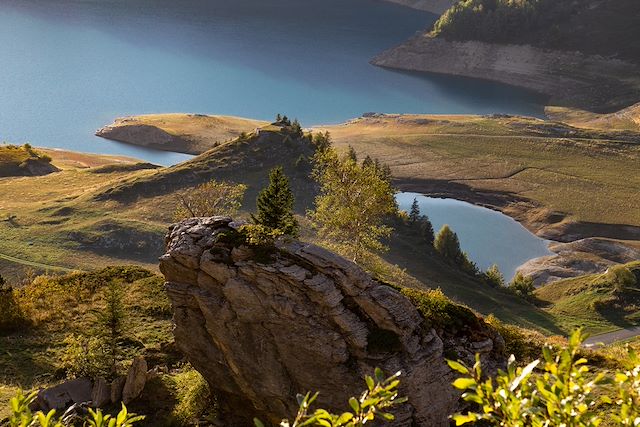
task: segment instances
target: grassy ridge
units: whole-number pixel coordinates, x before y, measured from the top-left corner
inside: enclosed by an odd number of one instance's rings
[[[0,177],[17,176],[23,176],[42,175],[57,171],[57,169],[51,163],[51,157],[46,154],[35,150],[30,145],[26,144],[22,146],[12,145],[0,145]]]

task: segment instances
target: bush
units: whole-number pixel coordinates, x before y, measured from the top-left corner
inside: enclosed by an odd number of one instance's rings
[[[533,293],[535,289],[533,278],[529,276],[524,276],[522,273],[518,272],[515,276],[510,283],[508,287],[511,291],[520,296],[527,299],[531,298]]]
[[[488,270],[483,273],[483,277],[485,281],[489,286],[497,288],[504,286],[505,282],[503,275],[496,264],[493,264]]]
[[[474,329],[479,327],[479,319],[471,310],[464,306],[455,303],[445,296],[443,292],[439,289],[431,290],[425,290],[409,288],[401,288],[400,292],[409,298],[430,326],[439,329],[455,329],[467,327]]]
[[[190,367],[174,377],[175,378],[177,393],[177,403],[172,412],[171,417],[180,425],[197,425],[197,422],[207,410],[213,406],[212,398],[208,384],[199,372]]]
[[[20,305],[18,292],[4,282],[2,278],[0,285],[0,335],[11,333],[25,328],[29,326],[30,322],[26,316],[23,309]]]
[[[611,267],[605,272],[604,276],[606,280],[613,284],[617,292],[622,292],[636,285],[637,279],[634,273],[630,269],[623,265],[616,265]]]
[[[179,221],[186,218],[195,217],[224,216],[234,216],[241,207],[241,202],[247,187],[242,184],[235,184],[213,180],[177,194],[178,202],[176,209],[173,216],[175,221]]]
[[[401,384],[398,379],[400,372],[386,378],[381,370],[377,368],[373,377],[365,376],[367,388],[358,398],[352,396],[348,401],[350,410],[341,414],[333,414],[324,409],[318,409],[310,414],[310,407],[317,397],[318,393],[297,396],[299,404],[299,410],[293,422],[284,419],[280,425],[286,427],[318,426],[327,427],[359,427],[370,424],[377,419],[385,421],[392,421],[396,418],[388,411],[395,406],[407,401],[407,399],[398,397],[397,387]],[[254,419],[255,427],[265,427],[259,419]]]
[[[91,377],[89,378],[108,377],[111,373],[111,359],[108,353],[108,347],[99,337],[85,337],[80,335],[70,334],[63,340],[66,348],[61,358],[61,363],[60,367],[64,370],[68,378]]]
[[[453,415],[456,425],[473,424],[490,426],[531,427],[546,426],[583,427],[596,427],[602,424],[624,426],[637,426],[640,421],[640,359],[633,351],[629,351],[626,369],[616,372],[612,379],[604,373],[591,373],[585,358],[581,356],[581,346],[585,338],[579,329],[570,336],[567,346],[554,352],[550,346],[543,347],[543,361],[535,360],[524,367],[516,367],[515,356],[510,356],[507,371],[499,371],[496,379],[484,377],[478,354],[474,366],[470,369],[461,362],[448,361],[450,367],[463,376],[453,382],[454,387],[464,392],[461,398],[476,408],[464,414],[460,413]],[[599,405],[612,405],[608,410],[598,410]],[[606,385],[612,383],[616,386],[612,389]]]
[[[8,421],[8,427],[60,427],[74,425],[78,425],[77,420],[71,415],[64,414],[58,418],[54,409],[46,414],[40,411],[33,413],[30,408],[37,396],[37,391],[26,396],[20,391],[15,397],[10,400],[10,406],[11,412]],[[102,409],[93,410],[88,408],[88,415],[84,417],[80,421],[84,427],[130,427],[146,418],[129,412],[123,403],[120,412],[114,417],[108,414],[103,414]]]

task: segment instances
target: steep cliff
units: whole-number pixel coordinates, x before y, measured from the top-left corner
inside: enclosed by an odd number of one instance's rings
[[[167,238],[167,252],[161,259],[160,267],[167,280],[167,290],[173,305],[176,343],[197,370],[201,372],[219,398],[220,411],[226,425],[248,425],[253,415],[272,422],[295,415],[297,406],[294,396],[309,390],[320,391],[319,404],[335,410],[343,409],[348,397],[357,394],[362,386],[362,377],[378,366],[388,372],[403,371],[401,393],[410,399],[397,413],[396,425],[449,426],[448,415],[457,409],[458,395],[450,385],[455,376],[445,364],[445,357],[470,361],[476,352],[481,353],[486,365],[494,369],[504,363],[502,338],[469,310],[443,299],[431,301],[428,293],[416,290],[406,292],[375,280],[353,263],[314,245],[293,241],[279,241],[269,248],[247,246],[231,218],[192,218],[173,226]]]

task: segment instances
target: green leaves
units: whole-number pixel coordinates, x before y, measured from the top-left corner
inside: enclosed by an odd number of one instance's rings
[[[400,383],[399,379],[400,371],[387,378],[381,369],[375,368],[374,377],[366,376],[365,381],[368,388],[357,398],[352,396],[348,401],[351,411],[340,414],[333,414],[324,409],[318,409],[309,414],[311,404],[317,397],[319,393],[302,395],[298,395],[299,410],[293,422],[284,419],[279,426],[284,427],[298,427],[311,426],[334,427],[360,427],[378,418],[388,422],[395,419],[394,415],[387,411],[391,408],[407,401],[407,399],[398,397],[397,387]],[[260,420],[254,419],[254,427],[266,427]]]
[[[9,427],[64,427],[68,421],[56,417],[56,410],[51,410],[46,414],[40,411],[33,414],[29,408],[36,398],[38,392],[34,392],[26,396],[20,391],[9,401],[11,413],[9,417]],[[143,420],[145,417],[130,413],[128,411],[123,403],[121,410],[115,417],[103,414],[99,408],[95,411],[88,409],[89,415],[85,420],[83,425],[89,427],[131,427],[136,423]]]
[[[451,369],[464,375],[454,381],[453,386],[463,391],[462,400],[475,404],[475,411],[451,416],[458,426],[483,421],[482,425],[512,427],[597,427],[603,423],[604,411],[596,412],[597,404],[615,404],[616,408],[610,418],[619,426],[640,426],[640,362],[633,352],[629,351],[629,360],[635,362],[627,371],[615,373],[613,379],[617,386],[617,399],[603,394],[611,390],[601,386],[612,381],[605,373],[591,374],[586,359],[580,356],[582,343],[587,336],[579,329],[570,336],[567,347],[557,350],[547,347],[543,349],[544,364],[537,359],[523,368],[516,366],[515,357],[510,356],[506,373],[501,370],[495,378],[484,379],[478,356],[472,372],[460,362],[447,361]]]

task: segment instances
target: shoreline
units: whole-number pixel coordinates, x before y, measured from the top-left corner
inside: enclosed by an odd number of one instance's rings
[[[420,34],[397,46],[382,52],[371,59],[370,63],[376,66],[399,70],[461,76],[488,80],[527,89],[549,97],[551,105],[576,108],[601,113],[609,113],[624,109],[640,101],[640,66],[629,62],[574,52],[548,50],[526,45],[502,45],[473,41],[449,41]]]

